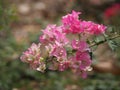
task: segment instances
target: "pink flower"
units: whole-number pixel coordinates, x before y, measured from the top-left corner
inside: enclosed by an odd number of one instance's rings
[[[51,25],[47,26],[47,27],[44,31],[43,29],[43,34],[44,35],[40,36],[40,42],[44,44],[47,44],[56,42],[56,41],[63,44],[67,44],[69,42],[67,38],[66,39],[66,34],[62,32],[62,27],[60,27],[62,26],[58,27],[55,25]]]
[[[102,25],[96,24],[94,24],[93,31],[92,29],[91,34],[96,34],[94,35],[103,34],[104,33],[107,27],[101,24]]]
[[[41,43],[47,44],[53,42],[55,40],[55,36],[54,35],[53,30],[56,29],[56,25],[48,25],[45,30],[41,31],[43,32],[43,35],[39,36],[41,37],[39,38]]]
[[[72,40],[72,48],[79,51],[83,52],[87,50],[89,50],[87,43],[84,41]]]
[[[77,18],[79,18],[79,14],[82,14],[79,12],[72,11],[72,14],[68,14],[68,15],[62,17],[62,22],[64,27],[63,31],[66,33],[73,33],[71,34],[81,33],[82,32],[80,28],[80,20]]]
[[[28,47],[28,50],[22,53],[24,54],[19,58],[24,62],[25,62],[29,63],[31,68],[38,70],[37,68],[40,67],[42,67],[38,69],[42,72],[45,70],[45,65],[43,61],[43,57],[42,59],[40,52],[41,54],[40,49],[41,44],[36,45],[34,42],[29,49]],[[43,68],[44,65],[44,70]],[[41,68],[42,68],[42,69],[41,70]]]
[[[80,26],[81,30],[82,28],[85,34],[86,33],[96,35],[104,33],[107,27],[103,25],[97,24],[91,21],[81,21]]]
[[[85,33],[92,34],[95,35],[93,34],[97,35],[105,32],[106,26],[94,23],[91,21],[85,21],[79,20],[79,14],[82,14],[79,12],[72,11],[72,13],[62,17],[62,21],[63,25],[62,28],[63,26],[63,32],[67,33],[78,34]]]
[[[90,67],[92,62],[91,63],[90,57],[88,53],[89,52],[83,52],[77,51],[75,56],[70,57],[69,59],[70,65],[69,66],[72,70],[73,72],[79,75],[83,78],[86,78],[87,76],[87,71],[90,71]]]
[[[57,59],[57,61],[64,61],[66,59],[67,53],[64,47],[55,45],[54,44],[50,53],[50,56],[55,56]]]
[[[62,22],[65,24],[73,22],[71,21],[74,20],[76,19],[77,21],[79,17],[79,14],[81,14],[81,12],[77,12],[73,10],[71,14],[68,14],[62,17]]]
[[[34,61],[34,60],[39,58],[40,56],[40,44],[36,45],[34,42],[29,49],[28,47],[28,50],[22,53],[24,54],[21,56],[21,60],[24,62],[30,63],[30,62]]]
[[[82,21],[80,24],[80,28],[83,29],[84,32],[88,31],[92,31],[91,30],[93,27],[94,23],[90,21]]]
[[[91,61],[90,56],[88,52],[82,52],[78,51],[77,53],[76,51],[76,59],[77,61],[81,61],[80,67],[78,67],[82,70],[87,70],[85,69],[91,65]]]
[[[59,65],[59,71],[63,71],[69,68],[69,66],[70,62],[68,61],[63,61],[65,62],[61,62]]]
[[[70,63],[70,66],[73,70],[74,68],[76,72],[76,69],[79,69],[81,62],[81,61],[76,60],[76,57],[75,56],[71,56],[69,59]]]
[[[25,51],[21,57],[21,59],[22,61],[30,64],[30,67],[36,70],[43,72],[45,71],[46,67],[51,70],[55,70],[62,71],[69,69],[68,68],[72,69],[72,71],[80,75],[84,78],[86,77],[92,62],[90,58],[89,52],[90,50],[88,45],[86,41],[88,37],[87,36],[88,34],[95,35],[101,34],[105,32],[106,26],[94,23],[95,22],[89,21],[85,21],[79,20],[79,14],[82,14],[79,12],[72,11],[72,13],[62,17],[62,25],[60,26],[53,25],[49,25],[42,31],[43,33],[40,37],[40,44],[37,44],[39,45],[33,43],[30,48],[26,51]],[[74,37],[70,36],[70,38],[69,39],[67,35],[74,35],[72,36],[79,35],[80,35],[79,40],[78,39],[77,41],[78,37]]]
[[[70,61],[70,67],[75,74],[79,75],[83,78],[86,78],[87,76],[87,72],[85,71],[88,71],[80,68],[81,64],[81,61],[76,59],[76,57],[74,56],[69,59]]]
[[[69,42],[70,41],[66,38],[66,34],[60,31],[59,32],[59,28],[58,30],[54,30],[54,32],[53,32],[55,37],[55,41],[60,43],[64,45],[68,44]]]

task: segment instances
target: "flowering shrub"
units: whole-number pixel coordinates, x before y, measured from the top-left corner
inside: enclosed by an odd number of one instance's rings
[[[80,12],[72,11],[72,13],[64,16],[62,18],[62,24],[59,26],[53,25],[49,25],[45,28],[47,29],[42,30],[43,34],[40,36],[38,44],[33,43],[29,49],[26,51],[22,53],[24,54],[20,57],[22,61],[30,64],[30,67],[36,70],[43,72],[47,69],[54,70],[63,71],[69,69],[71,69],[73,72],[78,74],[82,76],[80,77],[86,78],[87,74],[85,73],[90,70],[91,70],[91,62],[92,64],[91,58],[89,54],[90,50],[89,45],[87,42],[87,36],[93,35],[97,36],[96,35],[102,34],[105,32],[106,28],[106,26],[94,23],[95,22],[89,21],[85,21],[81,19],[79,21],[79,14],[81,14]]]

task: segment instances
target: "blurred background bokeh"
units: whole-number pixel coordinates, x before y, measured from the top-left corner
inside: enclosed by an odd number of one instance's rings
[[[29,47],[32,42],[38,42],[39,35],[41,34],[41,29],[45,28],[47,24],[53,24],[57,23],[59,26],[61,17],[66,14],[71,12],[72,10],[81,11],[82,13],[83,14],[79,17],[85,20],[90,20],[98,23],[102,23],[108,26],[109,26],[109,30],[111,30],[111,32],[115,31],[120,34],[120,0],[0,0],[0,90],[120,90],[120,46],[115,50],[113,52],[107,43],[105,43],[95,48],[93,55],[93,71],[92,71],[88,73],[88,77],[87,79],[83,79],[79,76],[75,75],[69,71],[62,72],[50,71],[43,73],[30,69],[28,65],[20,61],[20,58],[19,58],[23,51],[24,51]],[[120,38],[115,39],[115,41],[120,44],[120,43]]]

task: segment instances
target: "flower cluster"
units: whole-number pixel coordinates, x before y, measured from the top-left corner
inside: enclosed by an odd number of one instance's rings
[[[81,13],[79,12],[77,12],[73,11],[72,14],[69,14],[65,16],[63,16],[62,21],[64,29],[62,30],[66,33],[78,34],[84,33],[88,34],[86,33],[91,34],[96,34],[96,35],[100,34],[104,32],[106,28],[104,25],[100,25],[95,23],[91,21],[86,21],[77,19],[80,18],[77,16]]]
[[[28,47],[28,50],[24,52],[23,53],[23,54],[20,58],[22,61],[30,64],[31,68],[38,70],[42,72],[44,72],[45,68],[46,70],[45,62],[44,62],[42,57],[41,56],[40,46],[42,46],[40,44],[36,45],[34,42],[29,49]]]
[[[114,16],[119,15],[120,15],[120,3],[115,3],[117,4],[114,4],[106,9],[104,12],[104,15],[105,19],[108,19]]]
[[[42,29],[43,34],[40,36],[39,40],[39,44],[32,44],[32,45],[27,51],[23,52],[23,56],[22,54],[21,59],[24,63],[25,62],[29,63],[32,68],[38,70],[42,72],[44,72],[46,69],[63,71],[67,69],[71,69],[74,72],[80,75],[84,78],[88,75],[85,73],[91,69],[91,58],[89,54],[90,50],[89,46],[86,40],[86,35],[96,35],[101,34],[105,32],[106,26],[97,24],[93,22],[89,21],[87,21],[79,20],[79,14],[82,14],[79,12],[72,11],[72,13],[62,17],[62,23],[60,26],[52,25],[48,25],[43,31]]]

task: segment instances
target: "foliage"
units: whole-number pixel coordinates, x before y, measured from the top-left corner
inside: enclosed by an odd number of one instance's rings
[[[9,28],[10,24],[14,19],[15,21],[16,15],[15,14],[15,10],[14,6],[10,6],[8,3],[8,1],[4,0],[6,1],[0,0],[0,30],[6,29],[7,31]]]
[[[0,8],[2,7],[2,9],[0,9],[0,15],[3,18],[0,18],[0,71],[0,90],[72,90],[70,89],[75,90],[120,90],[120,77],[116,75],[107,74],[101,73],[96,73],[94,72],[88,73],[88,78],[86,79],[82,79],[78,76],[72,73],[68,70],[68,71],[61,72],[55,71],[49,71],[48,69],[46,73],[41,73],[28,68],[28,65],[21,62],[20,59],[21,52],[28,48],[32,42],[34,42],[38,43],[38,42],[36,38],[38,38],[38,35],[34,35],[34,33],[30,34],[29,36],[30,41],[26,43],[27,42],[20,43],[16,42],[16,41],[13,34],[12,33],[13,31],[8,27],[11,25],[11,21],[15,18],[14,15],[14,10],[11,10],[11,6],[10,8],[9,5],[5,4],[3,4],[7,2],[6,0],[0,0]],[[107,36],[105,35],[97,37],[94,37],[94,39],[88,40],[88,43],[91,43],[96,46],[102,44],[107,41],[112,49],[118,54],[118,62],[120,59],[120,46],[119,48],[120,41],[120,37],[114,38],[120,34],[120,30],[117,24],[117,28],[116,25],[116,21],[114,21],[114,26],[112,25],[108,26],[108,28],[107,33],[106,31]],[[118,19],[117,19],[118,21],[120,20]],[[118,63],[117,61],[118,65],[120,62]],[[3,8],[4,6],[4,10]],[[117,45],[117,49],[116,47]]]

